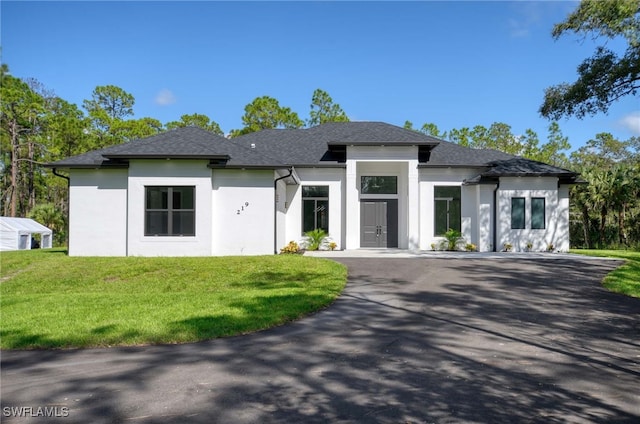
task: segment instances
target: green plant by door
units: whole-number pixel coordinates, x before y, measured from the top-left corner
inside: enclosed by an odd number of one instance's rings
[[[318,228],[304,233],[307,238],[307,247],[306,245],[307,250],[313,251],[318,250],[324,241],[328,234],[322,229]]]

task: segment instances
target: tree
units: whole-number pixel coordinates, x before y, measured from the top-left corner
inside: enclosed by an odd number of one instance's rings
[[[2,66],[0,77],[0,97],[2,101],[0,105],[0,135],[2,142],[3,160],[3,214],[10,216],[24,215],[28,208],[33,205],[35,198],[33,180],[34,172],[33,163],[35,159],[35,139],[42,127],[45,113],[45,106],[43,98],[31,89],[27,83],[10,75],[7,66]],[[6,174],[7,166],[9,170],[8,179]]]
[[[66,222],[65,215],[52,203],[41,203],[33,208],[27,216],[49,228],[53,231],[54,237],[54,245],[63,245],[66,239]]]
[[[441,132],[436,124],[432,123],[426,123],[419,129],[414,128],[411,121],[406,120],[403,126],[404,129],[412,130],[434,137],[443,139],[447,139],[447,132]]]
[[[608,133],[599,133],[582,147],[571,154],[572,168],[579,171],[588,184],[575,186],[571,189],[571,209],[579,211],[585,242],[588,248],[592,248],[592,241],[596,239],[601,247],[617,243],[627,245],[640,242],[640,233],[636,229],[640,215],[640,204],[638,200],[640,193],[640,161],[638,161],[638,147],[636,138],[621,142]],[[609,215],[617,217],[617,225],[609,225],[608,221]]]
[[[620,141],[615,138],[609,133],[597,133],[595,138],[589,140],[580,148],[571,154],[571,158],[572,162],[582,165],[589,165],[592,167],[602,169],[610,169],[617,163],[628,160],[631,154],[629,150],[629,142]]]
[[[621,58],[614,52],[603,46],[598,46],[593,56],[583,61],[578,67],[578,78],[573,84],[563,83],[546,89],[543,103],[539,111],[543,117],[558,119],[563,116],[575,116],[582,119],[585,115],[593,115],[599,112],[607,112],[611,104],[623,97],[636,94],[640,86],[640,0],[583,0],[576,10],[569,15],[567,19],[554,27],[552,34],[556,40],[569,31],[584,37],[591,35],[594,39],[601,38],[609,39],[624,38],[628,45],[624,54]]]
[[[179,121],[173,121],[169,122],[164,126],[169,130],[182,127],[191,126],[196,126],[204,129],[218,135],[224,135],[224,134],[219,125],[219,124],[211,120],[208,116],[201,114],[194,113],[190,115],[186,114],[181,116]]]
[[[509,125],[499,122],[494,122],[488,129],[481,125],[477,125],[470,130],[466,129],[464,133],[457,131],[452,131],[451,133],[455,138],[459,138],[464,142],[459,144],[469,147],[484,149],[495,149],[510,154],[516,155],[520,154],[522,147],[518,138],[513,134]]]
[[[83,101],[83,106],[87,111],[90,119],[94,128],[94,142],[92,148],[98,148],[121,143],[126,140],[122,133],[122,127],[121,123],[128,117],[133,115],[133,106],[135,102],[134,96],[119,87],[111,85],[97,86],[92,93],[92,99]]]
[[[558,123],[554,121],[549,125],[548,130],[549,131],[546,143],[542,145],[537,156],[533,159],[556,166],[567,166],[568,162],[567,155],[562,151],[569,150],[571,146],[567,137],[563,135]]]
[[[458,129],[452,129],[449,133],[449,140],[462,146],[470,147],[472,143],[471,136],[471,131],[469,127],[465,127]]]
[[[101,120],[106,118],[107,121],[116,120],[122,120],[129,116],[133,116],[133,106],[135,102],[134,96],[119,87],[110,85],[98,86],[93,91],[91,100],[84,100],[83,105],[90,116]]]
[[[328,93],[320,89],[316,89],[313,94],[312,97],[310,116],[308,123],[309,126],[313,126],[329,122],[349,122],[349,118],[339,105],[334,103],[332,99]]]
[[[134,120],[116,120],[112,122],[111,131],[111,135],[115,137],[118,142],[129,141],[150,136],[161,132],[164,130],[160,121],[153,118],[146,117]]]
[[[276,99],[268,96],[263,96],[255,99],[245,107],[245,114],[242,116],[243,128],[239,130],[232,130],[231,134],[233,137],[266,129],[285,128],[301,128],[304,124],[297,114],[287,107],[282,107]]]

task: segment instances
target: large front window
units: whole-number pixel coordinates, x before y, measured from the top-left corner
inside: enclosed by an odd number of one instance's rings
[[[435,186],[434,191],[435,231],[435,236],[442,236],[450,229],[461,231],[461,188],[458,186]]]
[[[323,229],[327,234],[329,231],[328,219],[329,193],[329,186],[302,186],[303,210],[303,224],[302,229],[303,233],[317,229]]]
[[[195,204],[194,197],[195,187],[191,186],[176,186],[172,187],[162,186],[146,186],[145,191],[146,196],[145,203],[145,236],[195,236]]]

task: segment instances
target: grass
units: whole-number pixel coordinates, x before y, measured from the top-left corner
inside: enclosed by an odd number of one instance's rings
[[[611,291],[633,297],[640,298],[640,252],[636,251],[614,250],[584,250],[572,249],[571,253],[581,254],[591,256],[620,258],[626,260],[625,264],[608,274],[603,281],[603,286]]]
[[[331,261],[294,255],[247,257],[154,258],[129,257],[125,258],[68,257],[63,249],[44,250],[2,253],[0,273],[0,310],[1,314],[0,347],[4,349],[59,348],[182,343],[252,332],[286,323],[326,306],[338,296],[346,284],[346,267]]]

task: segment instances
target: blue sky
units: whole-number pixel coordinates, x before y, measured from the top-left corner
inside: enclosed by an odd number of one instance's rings
[[[538,115],[545,87],[575,80],[577,65],[593,53],[596,44],[589,38],[583,40],[570,35],[554,42],[550,34],[553,25],[563,20],[578,4],[574,2],[96,2],[1,2],[2,62],[8,64],[13,76],[36,78],[61,97],[80,106],[97,85],[117,85],[135,96],[135,118],[150,116],[164,123],[178,119],[182,114],[203,113],[220,124],[225,133],[240,126],[244,107],[257,96],[272,96],[307,120],[313,91],[318,87],[328,92],[353,120],[382,121],[402,126],[406,119],[418,127],[427,122],[435,123],[442,130],[502,122],[509,124],[516,135],[531,127],[544,143],[549,122]],[[609,132],[623,141],[640,133],[640,105],[637,98],[627,98],[615,104],[606,115],[558,121],[575,149],[600,132]],[[625,45],[612,40],[608,46],[622,54]]]

